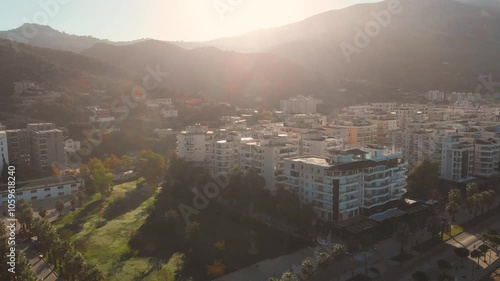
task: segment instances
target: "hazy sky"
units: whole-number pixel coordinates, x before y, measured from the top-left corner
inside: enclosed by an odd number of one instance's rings
[[[6,30],[15,28],[26,22],[32,22],[49,25],[58,30],[77,35],[91,35],[95,37],[120,41],[144,38],[152,38],[164,40],[184,40],[188,41],[205,40],[240,34],[257,29],[282,25],[298,21],[313,15],[329,10],[337,9],[363,2],[378,2],[378,0],[0,0],[0,30]]]

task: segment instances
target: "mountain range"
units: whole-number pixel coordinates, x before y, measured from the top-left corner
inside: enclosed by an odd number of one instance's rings
[[[0,65],[0,74],[5,74],[0,87],[5,87],[15,79],[48,79],[62,75],[91,75],[102,83],[118,80],[137,79],[144,76],[146,67],[159,67],[170,74],[161,86],[178,89],[187,93],[203,92],[217,100],[233,101],[261,99],[275,100],[289,95],[306,94],[330,97],[339,95],[338,88],[362,89],[383,99],[385,92],[419,92],[435,89],[447,91],[472,91],[477,87],[479,75],[500,73],[500,10],[496,0],[467,0],[400,0],[399,5],[392,7],[391,1],[356,5],[340,10],[329,11],[292,24],[204,42],[166,42],[144,39],[132,42],[113,42],[90,37],[65,34],[46,26],[26,25],[11,31],[0,32],[0,37],[19,41],[36,47],[21,44],[23,53],[14,55],[16,44],[7,44],[8,41],[0,41],[0,54],[16,65],[18,60],[23,65],[36,65],[33,69],[16,66],[13,74],[5,64]],[[23,30],[34,26],[38,30],[36,36],[27,41],[22,38]]]

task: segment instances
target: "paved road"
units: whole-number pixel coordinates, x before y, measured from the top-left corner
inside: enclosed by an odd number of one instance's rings
[[[416,271],[422,271],[426,272],[433,278],[439,276],[440,271],[437,265],[437,260],[442,259],[446,259],[454,264],[454,269],[449,273],[460,277],[461,280],[470,280],[472,277],[472,268],[473,264],[476,266],[474,275],[477,276],[488,264],[481,261],[477,269],[476,260],[466,259],[462,269],[461,262],[455,255],[453,249],[457,247],[466,247],[471,251],[483,243],[477,235],[488,229],[493,229],[500,230],[500,215],[496,215],[483,222],[477,226],[467,230],[463,233],[443,245],[437,247],[422,255],[415,260],[408,262],[402,266],[391,266],[381,278],[383,281],[412,281],[411,274]],[[492,254],[492,261],[499,257],[497,254]]]
[[[17,248],[22,252],[23,252],[31,265],[33,271],[41,280],[46,281],[62,281],[63,279],[56,276],[52,271],[50,267],[44,260],[40,258],[38,253],[34,247],[30,242],[24,242]]]

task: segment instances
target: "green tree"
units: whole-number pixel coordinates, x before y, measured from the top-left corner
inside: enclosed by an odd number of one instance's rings
[[[315,273],[313,263],[309,260],[305,260],[302,262],[301,269],[301,273],[305,281],[313,280],[312,279]]]
[[[41,207],[38,212],[38,213],[41,218],[45,218],[47,214],[47,209],[45,207]]]
[[[139,174],[145,178],[150,182],[156,182],[165,172],[167,167],[165,157],[159,154],[155,153],[150,150],[143,150],[138,157],[137,162],[137,169]]]
[[[483,254],[484,258],[484,262],[486,262],[486,256],[488,252],[489,250],[490,252],[490,247],[488,245],[484,244],[483,244],[478,247],[478,248]],[[490,257],[491,259],[491,256]]]
[[[462,193],[459,189],[455,188],[452,188],[448,193],[448,202],[453,202],[459,206],[462,201],[463,197]]]
[[[56,209],[58,212],[60,217],[61,215],[62,217],[62,213],[63,211],[65,206],[63,202],[64,201],[58,200],[56,203]]]
[[[408,193],[410,197],[417,198],[423,198],[427,199],[432,197],[435,194],[439,193],[439,166],[437,163],[433,162],[426,158],[413,169],[410,173],[408,177]]]
[[[123,155],[125,156],[122,156],[120,165],[123,170],[129,170],[132,166],[132,162],[131,158],[127,155]]]
[[[74,209],[76,205],[78,199],[77,198],[75,195],[72,195],[70,198],[69,203],[70,201],[70,204],[72,207]]]
[[[292,272],[287,272],[283,274],[280,280],[281,281],[299,281],[299,279],[297,275],[296,275]]]
[[[458,212],[458,206],[456,202],[450,201],[446,206],[446,210],[450,217],[453,223],[455,220],[455,216]]]
[[[118,158],[113,154],[107,158],[106,157],[103,161],[104,166],[108,169],[112,171],[117,171],[121,169],[121,160]]]
[[[113,185],[113,176],[105,166],[101,163],[97,163],[93,168],[91,171],[92,181],[92,183],[103,196],[107,196],[110,192],[109,188]]]
[[[476,259],[477,259],[477,263],[479,266],[480,259],[483,254],[480,250],[476,249],[474,249],[470,254],[471,258]],[[474,269],[476,266],[473,261],[472,266],[472,276],[474,276]]]
[[[333,244],[332,247],[332,252],[333,258],[337,263],[339,267],[338,270],[339,270],[337,274],[337,281],[341,280],[340,279],[340,274],[342,262],[345,260],[346,256],[346,251],[344,245],[340,244]]]

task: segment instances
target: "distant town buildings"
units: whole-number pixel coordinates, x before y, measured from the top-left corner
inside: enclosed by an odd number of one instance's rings
[[[312,97],[305,97],[299,95],[299,96],[291,98],[287,100],[281,100],[281,112],[288,114],[317,114],[317,105],[322,102]]]

